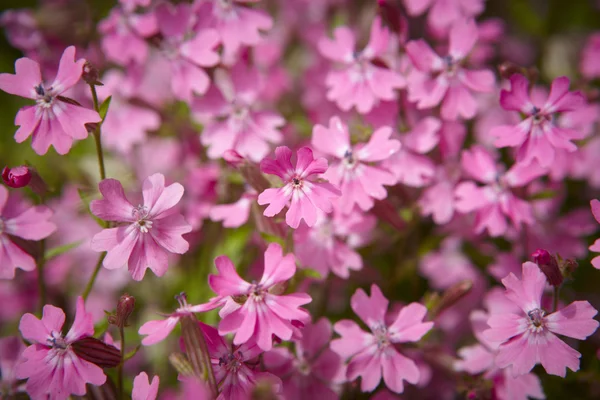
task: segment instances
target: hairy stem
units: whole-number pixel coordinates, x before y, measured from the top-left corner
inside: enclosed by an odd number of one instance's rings
[[[99,168],[101,181],[106,178],[103,150],[101,140],[101,125],[103,121],[102,121],[97,124],[93,134],[95,142]],[[99,103],[97,93],[94,85],[90,83],[90,87],[93,99],[94,109],[97,112],[99,112]]]

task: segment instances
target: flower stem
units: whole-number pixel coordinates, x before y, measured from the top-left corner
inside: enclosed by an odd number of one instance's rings
[[[92,275],[89,280],[82,295],[84,301],[88,299],[87,298],[92,289],[97,276],[102,265],[102,263],[106,255],[106,252],[103,252],[99,257],[96,265]]]
[[[95,142],[99,168],[101,181],[106,178],[103,150],[101,140],[101,125],[103,121],[102,121],[97,124],[93,134]],[[89,84],[91,91],[93,100],[94,110],[99,113],[99,103],[97,93],[94,84]]]
[[[558,307],[559,295],[559,286],[555,286],[557,287],[554,287],[553,304],[553,312],[556,312]]]
[[[45,263],[45,253],[46,243],[45,239],[40,242],[40,253],[36,261],[36,265],[38,276],[38,284],[39,306],[39,312],[41,316],[43,308],[46,303],[46,288],[43,271]]]
[[[117,399],[122,400],[124,395],[123,394],[123,366],[125,359],[125,340],[124,327],[119,325],[120,338],[121,346],[121,362],[118,366],[117,372],[118,380],[118,388]]]

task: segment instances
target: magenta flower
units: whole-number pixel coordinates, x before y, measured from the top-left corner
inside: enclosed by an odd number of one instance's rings
[[[255,341],[262,350],[269,351],[272,347],[272,335],[276,336],[283,340],[290,340],[294,331],[293,321],[305,322],[311,318],[306,310],[299,307],[312,301],[307,293],[296,293],[284,295],[275,294],[280,284],[288,280],[295,274],[296,268],[293,254],[284,255],[281,246],[275,243],[270,243],[265,253],[264,272],[259,282],[246,282],[238,275],[233,264],[227,256],[220,256],[215,259],[215,264],[219,274],[209,276],[209,285],[218,296],[212,299],[206,306],[214,308],[219,306],[229,299],[233,299],[236,303],[228,302],[220,314],[222,319],[219,325],[219,334],[223,335],[231,333],[236,333],[232,344],[239,345],[251,340]]]
[[[500,103],[505,110],[517,111],[526,116],[517,126],[507,125],[497,126],[491,131],[490,135],[497,138],[494,144],[498,147],[517,147],[517,161],[524,164],[528,164],[535,159],[545,168],[552,165],[557,150],[575,151],[578,147],[570,140],[583,138],[584,133],[575,129],[558,126],[555,121],[557,113],[576,110],[584,105],[585,99],[579,91],[569,93],[569,79],[565,77],[559,77],[553,81],[549,95],[543,104],[530,97],[528,80],[520,74],[515,74],[510,77],[511,89],[501,91]]]
[[[459,212],[466,213],[475,212],[475,233],[481,233],[486,229],[491,236],[500,236],[506,234],[508,227],[507,218],[511,221],[515,229],[519,230],[522,223],[530,224],[534,222],[531,204],[515,195],[512,189],[525,186],[536,178],[544,174],[544,170],[536,163],[530,165],[516,164],[506,172],[502,173],[495,161],[487,150],[480,146],[475,146],[469,150],[463,151],[462,166],[468,175],[485,186],[478,186],[474,181],[463,181],[455,187],[456,208]]]
[[[300,148],[297,152],[297,161],[295,169],[291,162],[292,152],[287,146],[282,146],[275,149],[276,159],[265,159],[261,161],[261,172],[279,176],[284,183],[282,188],[269,188],[258,195],[258,204],[262,205],[269,204],[263,214],[268,217],[272,217],[279,213],[290,201],[291,203],[286,214],[286,223],[293,228],[298,228],[302,218],[310,228],[317,222],[317,208],[326,213],[333,211],[331,199],[339,197],[341,193],[335,186],[326,182],[319,182],[308,179],[313,176],[327,172],[327,161],[323,158],[314,159],[312,150],[307,147]]]
[[[600,201],[596,199],[592,199],[590,203],[591,209],[594,217],[597,222],[600,223]],[[596,239],[594,243],[589,247],[589,250],[595,252],[600,252],[600,239]],[[600,269],[600,256],[595,256],[591,261],[592,265],[597,269]]]
[[[373,163],[385,160],[400,149],[400,142],[390,138],[392,131],[389,127],[378,128],[371,136],[369,142],[365,144],[351,145],[350,138],[347,125],[343,124],[339,117],[331,117],[328,128],[321,125],[316,125],[313,130],[312,145],[318,150],[339,160],[333,163],[324,176],[333,184],[339,187],[343,195],[338,199],[337,204],[343,214],[351,213],[356,203],[363,211],[367,211],[373,207],[375,200],[383,200],[388,196],[384,185],[393,185],[397,182],[393,174],[387,170]]]
[[[16,75],[4,73],[0,75],[0,89],[8,93],[35,100],[36,106],[27,106],[20,109],[15,118],[15,125],[20,126],[15,135],[16,142],[21,143],[32,135],[32,146],[36,153],[42,155],[46,153],[51,145],[55,147],[57,153],[63,155],[69,152],[74,139],[86,139],[89,134],[84,124],[101,122],[101,118],[96,111],[90,110],[67,101],[61,96],[64,92],[72,87],[80,80],[83,70],[84,59],[75,61],[75,47],[71,46],[64,50],[59,64],[57,76],[51,85],[46,85],[42,80],[40,66],[37,62],[28,58],[19,58],[15,64]]]
[[[259,365],[258,357],[263,351],[254,343],[245,343],[238,346],[227,343],[215,328],[200,322],[200,326],[205,336],[214,374],[219,390],[218,400],[245,400],[249,398],[257,384],[262,381],[271,381],[277,393],[281,388],[281,381],[275,376],[268,372],[260,372],[257,367]]]
[[[118,227],[105,229],[94,236],[91,244],[94,251],[108,251],[103,263],[105,268],[114,269],[127,265],[134,280],[141,280],[149,267],[157,276],[162,276],[167,270],[169,253],[183,254],[188,251],[189,245],[182,235],[191,231],[191,227],[175,209],[185,190],[182,185],[175,183],[165,187],[165,177],[161,174],[154,174],[143,181],[143,203],[135,207],[126,199],[121,183],[114,179],[105,179],[98,185],[104,199],[92,201],[90,206],[92,213],[103,220],[123,223]]]
[[[334,39],[323,38],[318,42],[319,51],[324,57],[343,65],[342,69],[329,72],[326,79],[328,89],[327,98],[331,101],[335,101],[339,108],[344,111],[348,111],[354,106],[360,114],[367,114],[381,100],[396,100],[396,94],[395,89],[403,88],[406,84],[404,78],[394,70],[381,66],[381,59],[389,50],[392,39],[389,30],[382,26],[381,19],[377,16],[372,24],[370,40],[366,47],[360,52],[355,52],[355,37],[350,28],[344,26],[336,28],[334,32]]]
[[[298,400],[311,399],[334,400],[339,398],[336,389],[339,389],[339,383],[344,380],[345,371],[341,357],[328,347],[333,333],[331,323],[325,318],[321,318],[317,323],[307,325],[302,329],[303,338],[295,343],[295,351],[294,355],[287,347],[276,347],[262,356],[266,369],[282,378],[283,384],[283,392],[285,400]]]
[[[487,322],[490,328],[483,333],[487,340],[501,343],[495,363],[500,368],[512,367],[513,376],[527,374],[536,364],[541,363],[547,373],[564,377],[568,368],[574,371],[578,371],[581,354],[570,347],[556,336],[557,334],[583,340],[595,332],[599,324],[593,317],[598,313],[587,301],[576,301],[561,310],[548,314],[542,309],[541,301],[546,282],[546,278],[537,265],[531,262],[524,262],[522,269],[522,279],[518,279],[514,274],[510,274],[501,281],[506,288],[506,297],[518,306],[521,312],[506,312],[491,316]]]
[[[417,109],[430,109],[441,103],[441,117],[446,120],[455,120],[459,118],[470,119],[477,114],[477,103],[471,91],[484,93],[493,91],[495,79],[493,73],[488,70],[468,70],[462,65],[478,39],[478,30],[474,20],[455,22],[450,31],[448,54],[442,57],[436,54],[428,44],[422,39],[407,43],[405,50],[416,68],[408,80],[409,101],[417,102]]]
[[[35,270],[36,264],[34,258],[27,253],[11,240],[11,236],[17,237],[27,240],[41,240],[51,235],[56,229],[56,225],[48,220],[54,215],[51,210],[45,206],[38,206],[28,207],[26,204],[15,197],[9,197],[9,192],[4,186],[0,186],[0,279],[13,279],[15,275],[15,269],[19,268],[27,271],[31,271]]]
[[[27,186],[31,180],[32,175],[29,167],[25,166],[18,166],[13,168],[5,167],[2,171],[2,178],[5,184],[10,187],[15,188],[21,188]]]
[[[142,372],[136,376],[133,383],[132,400],[155,400],[158,394],[159,382],[160,381],[159,376],[154,376],[151,383],[149,381],[149,376],[144,372]]]
[[[45,305],[43,309],[43,316],[41,320],[32,314],[27,313],[21,318],[19,326],[23,338],[33,343],[23,353],[21,361],[16,370],[17,377],[21,379],[27,379],[27,392],[34,399],[40,399],[65,400],[72,394],[81,396],[86,394],[86,383],[101,385],[106,381],[106,377],[101,367],[81,358],[76,354],[71,345],[80,339],[94,335],[94,328],[91,314],[86,312],[83,297],[78,297],[74,323],[67,334],[63,337],[62,330],[65,320],[65,313],[60,309],[51,305]]]
[[[371,333],[364,332],[353,320],[343,320],[336,323],[333,329],[342,337],[331,342],[331,348],[345,359],[350,359],[347,369],[347,377],[349,381],[353,381],[360,376],[362,378],[361,387],[362,392],[372,391],[379,385],[382,375],[387,388],[396,393],[402,393],[404,389],[404,380],[416,385],[420,378],[420,373],[414,361],[401,354],[395,347],[395,343],[412,342],[418,342],[433,326],[433,322],[422,322],[428,310],[424,306],[417,303],[412,303],[402,308],[392,324],[388,325],[385,320],[389,302],[383,295],[378,285],[372,284],[370,297],[361,289],[357,290],[351,299],[351,308],[370,329]]]

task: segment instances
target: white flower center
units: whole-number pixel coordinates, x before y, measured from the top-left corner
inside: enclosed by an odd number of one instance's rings
[[[345,167],[349,169],[353,169],[356,166],[357,162],[353,155],[353,151],[349,148],[344,154],[343,163]]]
[[[51,331],[51,335],[48,339],[47,337],[47,342],[48,346],[49,346],[59,354],[63,354],[69,347],[69,345],[62,336],[61,332]]]
[[[36,101],[37,105],[43,108],[51,108],[53,101],[55,97],[52,87],[45,89],[42,83],[35,87],[36,97]]]
[[[545,328],[545,322],[544,318],[545,314],[545,311],[539,308],[535,308],[537,309],[532,310],[527,313],[529,325],[529,329],[533,332],[537,333],[543,331]]]
[[[377,345],[378,349],[382,350],[390,346],[390,342],[386,326],[384,325],[377,325],[371,329],[377,342]]]
[[[152,227],[153,223],[154,222],[147,218],[149,213],[147,207],[142,205],[138,205],[137,207],[132,210],[132,215],[136,220],[137,227],[141,233],[147,233]]]

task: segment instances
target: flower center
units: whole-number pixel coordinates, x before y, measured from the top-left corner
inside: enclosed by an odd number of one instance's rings
[[[384,325],[378,325],[371,329],[377,341],[377,345],[378,349],[384,349],[391,345],[390,344],[386,326]]]
[[[456,72],[458,68],[459,62],[459,60],[456,60],[451,57],[453,56],[448,55],[442,58],[445,65],[445,70],[448,75],[451,76],[455,75]]]
[[[543,114],[539,108],[535,107],[533,107],[532,112],[533,122],[536,126],[544,122],[549,121],[550,121],[550,117],[547,115]]]
[[[533,330],[534,332],[538,332],[544,329],[544,321],[545,311],[539,308],[535,308],[537,309],[532,310],[527,313],[528,319],[529,317],[530,329]]]
[[[291,180],[291,181],[293,188],[301,188],[303,185],[303,181],[302,179],[297,177],[293,177]]]
[[[311,369],[310,364],[302,357],[295,361],[296,367],[299,372],[304,376],[306,376],[310,375]]]
[[[36,102],[40,107],[47,108],[51,107],[54,99],[54,95],[52,93],[52,88],[46,89],[44,88],[42,83],[35,87],[36,94],[37,94],[36,98]]]
[[[351,149],[348,149],[344,154],[343,162],[346,167],[349,168],[354,168],[356,165],[356,160],[353,156],[353,153]]]
[[[69,345],[62,336],[61,332],[51,331],[51,335],[47,340],[48,345],[53,349],[57,350],[60,354],[61,353],[68,349]]]
[[[137,221],[137,226],[140,232],[147,233],[152,227],[153,223],[154,222],[148,219],[149,213],[147,207],[142,205],[138,205],[137,207],[132,210],[132,215]]]
[[[248,292],[248,296],[254,300],[257,301],[261,301],[265,298],[264,297],[266,291],[262,286],[260,283],[255,283],[257,282],[253,281],[251,287]]]
[[[223,367],[230,373],[237,373],[243,365],[243,355],[241,351],[236,352],[227,354],[219,358],[219,366]]]

